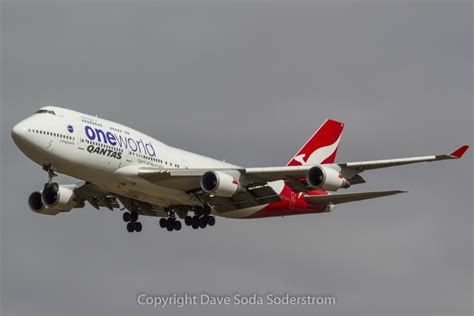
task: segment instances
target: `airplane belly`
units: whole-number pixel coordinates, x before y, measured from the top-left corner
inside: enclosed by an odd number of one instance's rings
[[[125,179],[121,177],[114,176],[108,181],[104,181],[101,185],[106,189],[116,194],[149,203],[159,207],[165,207],[175,205],[187,205],[191,206],[196,205],[201,205],[201,202],[196,197],[181,191],[158,186],[146,181],[138,179]]]
[[[306,214],[327,212],[329,209],[327,204],[309,205],[304,198],[304,194],[295,192],[282,181],[277,181],[268,183],[274,191],[278,193],[281,200],[280,201],[253,207],[240,209],[234,211],[224,212],[214,212],[218,216],[232,218],[254,218],[275,217]],[[326,194],[325,192],[315,190],[312,194]]]

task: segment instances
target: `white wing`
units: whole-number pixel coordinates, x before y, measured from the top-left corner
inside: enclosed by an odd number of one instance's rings
[[[392,159],[358,162],[352,162],[336,164],[324,164],[324,166],[337,170],[348,179],[356,178],[359,184],[364,180],[357,174],[366,170],[375,169],[424,162],[429,162],[443,160],[460,159],[470,146],[464,145],[453,152],[449,154]],[[131,172],[135,175],[157,184],[164,185],[168,184],[185,191],[199,188],[199,181],[201,176],[211,169],[163,169],[152,167],[142,166],[138,166]],[[240,174],[240,182],[246,185],[257,184],[263,184],[267,182],[281,180],[289,180],[294,181],[300,179],[305,178],[309,169],[316,165],[306,165],[302,166],[290,166],[234,169],[215,169],[215,170]]]

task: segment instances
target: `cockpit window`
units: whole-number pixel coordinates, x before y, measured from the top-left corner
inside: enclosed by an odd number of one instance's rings
[[[51,110],[39,109],[41,110],[37,110],[35,113],[35,114],[46,113],[50,114],[55,115],[55,112]]]

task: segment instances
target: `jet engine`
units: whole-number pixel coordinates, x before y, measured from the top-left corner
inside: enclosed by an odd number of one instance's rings
[[[46,185],[44,190],[42,192],[34,192],[30,197],[30,206],[33,210],[38,208],[40,205],[39,201],[37,197],[39,193],[41,194],[41,200],[45,207],[58,210],[61,212],[69,211],[73,208],[79,207],[83,207],[84,203],[78,202],[71,186],[58,185],[57,183],[51,183],[53,184]],[[35,206],[34,208],[31,206]]]
[[[60,209],[57,207],[50,207],[46,205],[43,201],[42,196],[42,191],[36,191],[32,193],[31,193],[28,199],[28,203],[31,210],[37,213],[45,215],[56,215],[61,212],[65,212],[70,211],[70,209],[64,210]]]
[[[201,180],[201,188],[207,193],[222,197],[231,197],[237,193],[241,188],[237,180],[232,176],[222,172],[218,171],[208,171],[202,175]]]
[[[350,182],[346,179],[337,171],[331,168],[326,167],[322,166],[315,166],[308,170],[307,177],[307,181],[310,186],[320,189],[328,191],[336,191],[341,188],[346,188],[350,187]]]

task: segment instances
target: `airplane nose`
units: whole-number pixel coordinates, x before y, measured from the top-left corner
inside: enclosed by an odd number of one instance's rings
[[[13,140],[17,143],[23,141],[26,137],[26,133],[27,129],[24,122],[22,122],[24,121],[20,122],[13,127],[11,134]]]

